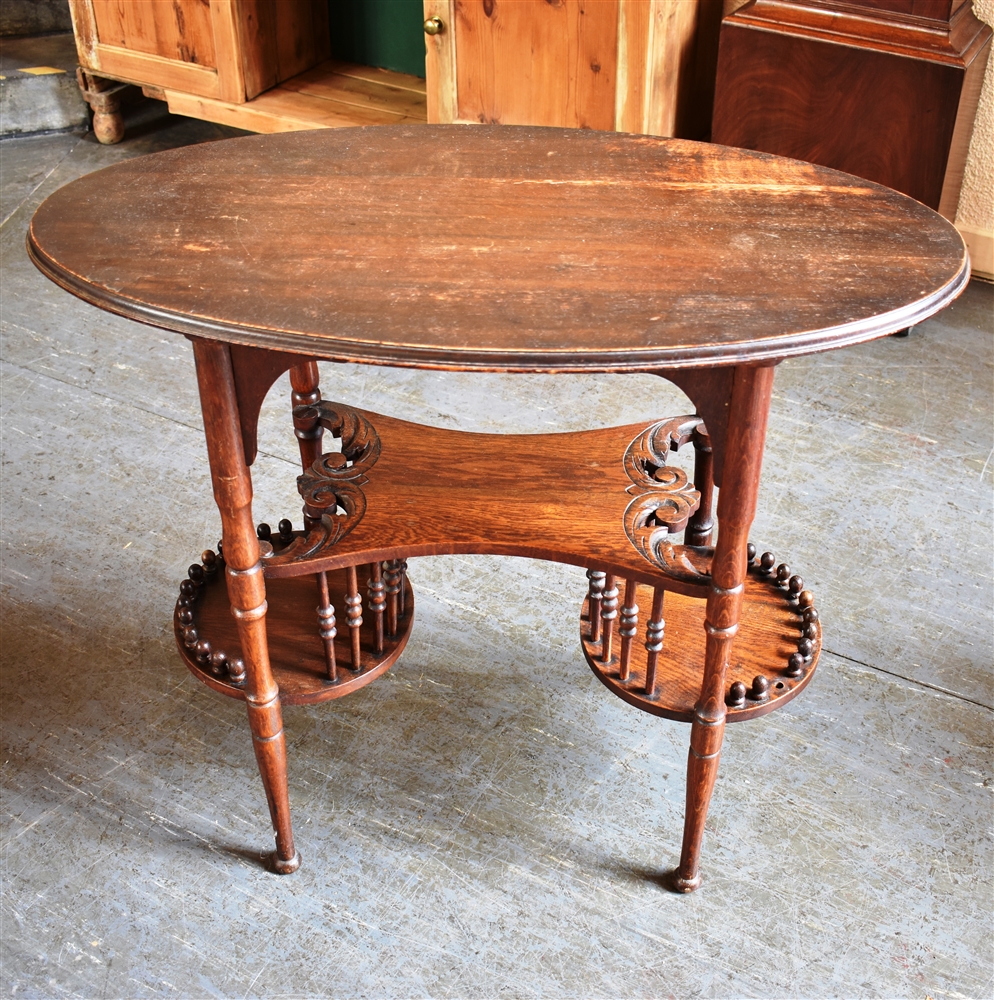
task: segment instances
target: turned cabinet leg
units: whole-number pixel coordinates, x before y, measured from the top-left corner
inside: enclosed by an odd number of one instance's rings
[[[712,580],[705,613],[705,661],[703,681],[692,724],[688,760],[687,799],[681,860],[674,879],[674,887],[681,892],[691,892],[700,885],[699,863],[707,813],[717,774],[726,715],[725,700],[726,677],[732,644],[737,631],[746,575],[748,532],[754,519],[774,369],[741,367],[735,371],[728,425],[723,478],[718,505],[719,533],[712,563]]]
[[[92,75],[79,67],[77,71],[77,81],[84,99],[90,107],[93,114],[92,128],[98,141],[103,144],[116,144],[124,138],[124,120],[120,108],[120,95],[126,84]]]
[[[243,449],[229,347],[222,343],[193,338],[193,342],[214,493],[221,517],[228,592],[233,616],[237,622],[246,672],[245,697],[255,753],[266,794],[276,838],[273,866],[278,873],[294,872],[301,863],[294,846],[288,793],[286,750],[278,688],[271,673],[266,628],[266,590],[258,540],[252,516],[252,484]]]

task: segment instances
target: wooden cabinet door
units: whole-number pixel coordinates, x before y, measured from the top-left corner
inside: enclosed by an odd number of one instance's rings
[[[70,0],[78,52],[84,68],[95,74],[132,83],[151,85],[229,101],[245,101],[244,77],[239,52],[233,0],[212,0],[209,4],[155,0],[139,3],[116,0]]]
[[[427,37],[426,66],[429,122],[528,124],[590,128],[704,139],[709,129],[711,92],[722,4],[708,0],[424,0],[425,19],[436,18],[441,30]]]
[[[330,46],[327,0],[165,0],[70,0],[78,52],[83,68],[95,75],[224,101],[240,103],[328,58]]]

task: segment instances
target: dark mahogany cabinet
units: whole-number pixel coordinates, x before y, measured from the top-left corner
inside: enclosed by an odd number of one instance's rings
[[[902,191],[952,219],[955,215],[971,133],[991,43],[992,29],[977,19],[968,0],[754,0],[725,18],[721,27],[712,138],[714,142],[770,152],[844,170]]]

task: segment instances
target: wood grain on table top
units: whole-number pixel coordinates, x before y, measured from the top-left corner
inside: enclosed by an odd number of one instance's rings
[[[954,299],[969,278],[968,256],[955,227],[921,204],[886,188],[815,165],[714,145],[615,133],[528,127],[415,125],[326,130],[231,139],[141,157],[88,175],[56,191],[36,212],[27,238],[32,259],[54,281],[103,308],[177,332],[335,359],[462,369],[616,371],[774,360],[884,335],[920,321]]]

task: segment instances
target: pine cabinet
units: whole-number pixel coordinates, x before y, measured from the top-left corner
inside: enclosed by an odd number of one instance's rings
[[[709,133],[714,74],[722,4],[713,0],[426,0],[427,55],[426,64],[429,121],[548,125],[624,131],[705,139]]]
[[[102,142],[116,142],[124,135],[118,95],[123,84],[140,85],[147,95],[166,101],[170,111],[260,132],[425,120],[425,81],[410,75],[329,60],[331,32],[328,0],[69,0],[81,69],[79,83],[94,112],[94,130]]]

